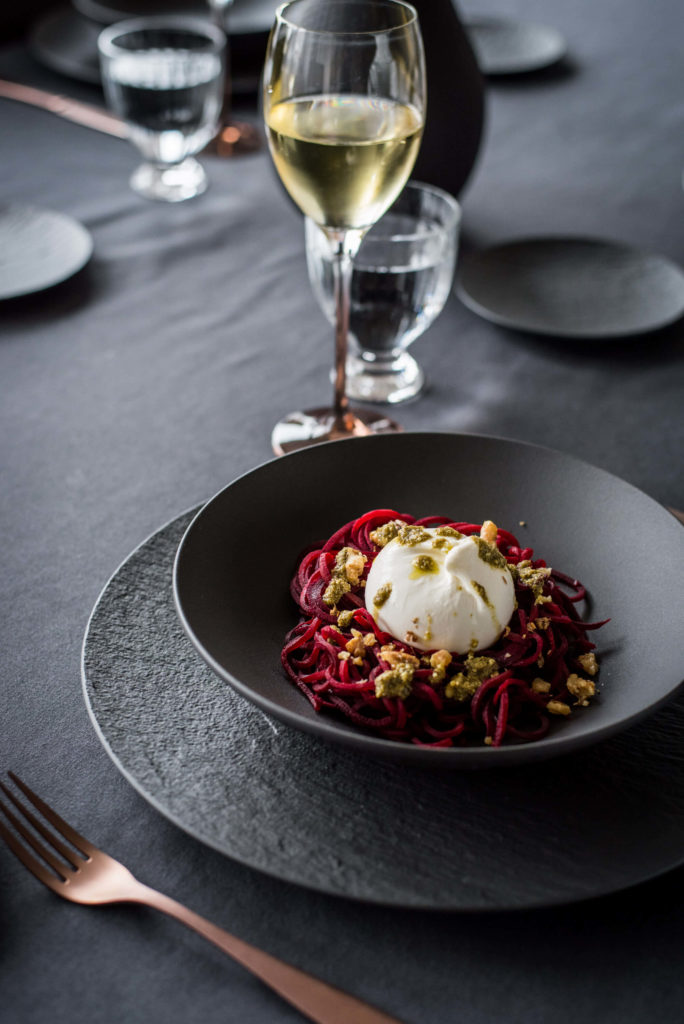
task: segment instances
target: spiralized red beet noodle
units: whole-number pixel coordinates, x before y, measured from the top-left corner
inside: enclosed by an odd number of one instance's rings
[[[338,610],[354,609],[353,620],[346,629],[339,628],[331,608],[322,601],[340,549],[349,545],[367,555],[364,580],[379,549],[370,541],[370,533],[392,519],[425,527],[450,526],[465,535],[480,534],[481,524],[458,522],[437,515],[420,519],[390,510],[373,510],[344,525],[321,547],[311,549],[302,558],[291,584],[291,593],[303,617],[287,636],[281,658],[286,673],[317,710],[335,713],[384,738],[433,747],[448,747],[482,744],[486,736],[494,747],[506,742],[531,742],[546,735],[552,718],[546,708],[550,700],[573,703],[565,683],[571,673],[587,676],[576,658],[596,648],[586,634],[605,622],[584,623],[574,607],[587,593],[580,582],[554,569],[542,592],[552,600],[535,605],[532,590],[515,580],[517,607],[509,623],[510,632],[487,649],[475,653],[495,659],[501,671],[483,682],[468,704],[444,697],[444,685],[430,684],[431,668],[423,664],[415,671],[412,693],[407,699],[375,697],[375,676],[391,667],[380,656],[380,646],[391,643],[398,649],[419,656],[426,654],[380,630],[365,607],[363,586],[354,587],[339,601]],[[534,569],[547,566],[507,530],[498,529],[496,545],[511,565],[530,559]],[[377,643],[367,649],[361,667],[337,657],[352,636],[351,628],[375,635]],[[540,676],[552,685],[549,694],[533,692],[531,682]],[[454,655],[446,680],[464,667],[466,655]],[[538,620],[550,620],[544,629],[535,624]]]

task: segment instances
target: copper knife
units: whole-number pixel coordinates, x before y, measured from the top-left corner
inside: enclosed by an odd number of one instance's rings
[[[127,138],[128,132],[125,121],[102,109],[68,97],[6,80],[0,79],[0,97],[13,100],[41,108],[70,121],[107,134],[121,138]]]

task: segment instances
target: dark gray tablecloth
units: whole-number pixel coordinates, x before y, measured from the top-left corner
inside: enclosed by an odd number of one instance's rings
[[[1,200],[31,203],[70,213],[91,229],[95,258],[77,278],[46,294],[0,306],[0,652],[0,767],[12,767],[95,841],[128,864],[135,874],[245,938],[413,1022],[640,1022],[681,1016],[684,926],[677,896],[682,869],[630,891],[561,910],[483,916],[444,916],[360,906],[288,886],[233,863],[189,838],[153,810],[116,771],[91,727],[80,692],[79,653],[87,616],[105,580],[129,551],[159,525],[211,495],[235,476],[270,457],[270,426],[281,413],[327,400],[332,341],[306,281],[301,222],[275,183],[266,154],[239,161],[208,161],[211,189],[197,201],[170,207],[144,202],[126,187],[136,156],[127,144],[0,100]],[[490,85],[486,144],[464,203],[464,246],[478,246],[517,235],[573,232],[621,240],[683,259],[681,0],[511,1],[505,12],[553,23],[567,36],[571,59],[555,72]],[[432,380],[425,397],[396,411],[405,428],[479,432],[538,442],[575,454],[625,478],[665,504],[684,508],[681,324],[651,337],[622,344],[578,345],[505,332],[479,319],[452,297],[443,315],[413,350]],[[130,907],[90,911],[54,899],[0,848],[0,1019],[9,1022],[293,1022],[300,1017],[210,946],[157,914]],[[0,73],[86,96],[88,91],[37,68],[19,48],[0,53]]]

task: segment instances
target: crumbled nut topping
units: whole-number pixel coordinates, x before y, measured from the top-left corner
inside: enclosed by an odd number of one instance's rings
[[[596,689],[594,682],[591,680],[585,679],[573,673],[566,679],[566,687],[569,693],[573,696],[577,698],[576,704],[585,707],[589,705],[589,699],[595,695]]]
[[[345,629],[349,627],[355,613],[354,609],[350,610],[344,610],[339,612],[337,619],[337,624],[340,628]]]
[[[345,644],[345,650],[351,654],[355,658],[364,655],[366,651],[366,647],[363,638],[359,632],[353,629],[354,636]]]
[[[598,673],[599,667],[595,653],[592,651],[579,656],[577,660],[580,664],[585,672],[592,676],[596,675]]]
[[[539,677],[536,677],[531,684],[532,691],[539,694],[545,694],[550,692],[551,688],[551,683]]]
[[[480,537],[486,542],[492,545],[496,545],[497,531],[496,524],[490,520],[485,520],[482,525],[480,532]]]
[[[430,657],[429,662],[433,670],[429,678],[429,682],[434,685],[441,683],[444,679],[446,675],[446,670],[448,666],[452,661],[452,657],[451,653],[444,649],[433,652]]]
[[[391,668],[395,668],[402,664],[410,665],[414,670],[419,667],[420,663],[419,658],[407,652],[395,648],[391,645],[386,645],[380,648],[380,656]]]
[[[356,549],[351,547],[344,547],[337,553],[330,580],[322,598],[325,604],[335,607],[346,593],[350,591],[352,586],[358,585],[365,566],[366,556]]]
[[[571,708],[567,703],[557,700],[552,700],[547,703],[546,708],[550,713],[556,715],[567,716],[571,714]]]
[[[405,524],[400,520],[395,520],[386,523],[372,531],[369,536],[371,541],[378,547],[383,547],[398,535],[400,527]]]

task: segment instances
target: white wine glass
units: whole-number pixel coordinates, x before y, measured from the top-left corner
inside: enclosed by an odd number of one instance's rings
[[[276,425],[271,439],[277,455],[322,441],[400,429],[383,414],[350,409],[346,391],[346,362],[353,260],[365,234],[396,199],[408,179],[416,159],[424,125],[426,96],[424,54],[416,10],[402,0],[294,0],[279,7],[268,44],[263,83],[263,107],[270,151],[283,184],[301,211],[322,229],[330,247],[334,281],[335,309],[335,354],[333,406],[289,414]]]

